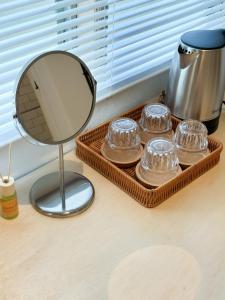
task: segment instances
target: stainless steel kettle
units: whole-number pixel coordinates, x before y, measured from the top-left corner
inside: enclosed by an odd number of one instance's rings
[[[196,119],[204,122],[208,129],[209,133],[214,132],[218,126],[225,89],[225,30],[200,30],[187,32],[181,36],[179,44],[170,68],[169,78],[164,101],[167,106],[171,109],[172,114],[181,119]]]

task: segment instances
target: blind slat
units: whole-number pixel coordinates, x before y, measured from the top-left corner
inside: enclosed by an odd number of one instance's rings
[[[23,32],[28,32],[31,27],[34,29],[38,27],[38,28],[42,28],[47,24],[61,20],[70,18],[76,15],[76,10],[75,8],[71,8],[70,10],[63,11],[56,14],[49,14],[45,16],[39,17],[38,19],[26,20],[22,21],[18,24],[13,25],[9,27],[3,28],[2,29],[0,33],[0,38],[3,39],[8,37],[6,36],[15,35],[16,33]],[[83,16],[83,15],[79,17],[79,24],[82,24],[90,20],[90,15]],[[107,16],[107,11],[103,10],[95,13],[95,18],[100,18],[106,16]],[[75,23],[76,23],[76,19],[73,19]]]
[[[124,17],[109,19],[112,21],[107,21],[106,19],[100,20],[93,25],[92,21],[89,26],[83,26],[80,28],[76,28],[76,30],[70,31],[72,35],[74,31],[77,36],[85,32],[93,31],[105,26],[109,26],[113,23],[116,24],[116,29],[114,24],[114,30],[117,32],[123,28],[127,27],[127,26],[131,27],[133,24],[137,24],[135,30],[141,29],[144,26],[152,26],[153,21],[147,21],[156,18],[157,12],[149,12],[145,10],[151,5],[147,5],[147,7],[141,7],[143,12],[141,20],[139,16],[124,21]],[[13,37],[1,42],[0,47],[0,51],[7,51],[8,48],[18,46],[23,43],[24,44],[32,38],[34,40],[50,34],[55,34],[61,30],[67,30],[78,25],[81,20],[77,18],[72,20],[66,21],[62,23],[57,24],[57,23],[50,24],[43,28],[39,28],[31,32],[27,32],[22,35],[20,35]],[[164,15],[168,15],[170,19],[173,18],[182,17],[180,11],[174,12],[173,6],[169,8],[162,8],[160,12],[157,17],[157,23],[161,23],[163,15],[164,21],[165,24],[169,18]],[[198,0],[194,0],[191,7],[186,3],[180,3],[178,8],[182,10],[185,16],[197,10],[202,8],[205,4]],[[215,4],[216,0],[212,0],[208,3],[211,5]],[[63,34],[58,35],[63,39],[64,38]],[[123,22],[122,24],[118,24],[118,21]],[[88,18],[86,21],[88,22]],[[116,38],[114,35],[114,39]]]
[[[0,141],[8,142],[17,137],[12,118],[15,83],[23,66],[36,56],[44,52],[54,50],[66,50],[82,58],[89,67],[98,83],[98,94],[102,97],[130,85],[147,77],[161,68],[165,68],[173,56],[180,35],[186,31],[199,28],[211,29],[216,28],[225,28],[225,0],[108,0],[14,0],[10,1],[0,1],[0,95]]]
[[[45,4],[35,7],[37,8],[25,9],[21,9],[21,11],[13,12],[10,14],[5,14],[7,15],[1,17],[0,21],[0,25],[7,25],[7,23],[14,22],[18,22],[22,20],[23,19],[43,15],[41,14],[53,13],[57,13],[57,10],[64,9],[68,9],[68,7],[84,2],[86,1],[80,0],[64,0],[59,2],[53,1],[46,1],[50,3],[51,4],[45,5]],[[76,14],[79,14],[87,12],[87,11],[99,8],[108,4],[108,0],[103,0],[99,1],[91,1],[92,3],[85,6],[83,6],[83,5],[76,9]]]
[[[139,38],[138,42],[139,43],[135,42],[130,46],[133,46],[133,47],[129,49],[130,54],[129,52],[127,55],[127,50],[123,48],[118,48],[114,46],[112,51],[114,52],[114,59],[117,58],[114,64],[115,67],[118,64],[122,65],[121,64],[121,58],[122,54],[126,54],[126,60],[132,59],[137,55],[143,55],[143,53],[147,52],[151,52],[158,47],[159,47],[157,41],[159,37],[154,35],[151,37],[146,39],[145,38],[143,43]],[[197,26],[203,22],[202,15],[202,10],[194,15],[192,15],[193,21],[192,25],[185,23],[185,19],[180,19],[179,23],[175,21],[177,25],[182,25],[182,23],[184,23],[183,30],[189,30],[193,25]],[[160,32],[164,34],[160,35],[160,40],[164,39],[168,36],[167,32],[163,33],[166,28],[168,31],[168,24],[167,24],[162,27],[164,28],[158,27],[156,32]],[[10,73],[9,72],[5,74],[6,75],[2,77],[1,85],[2,84],[11,78],[13,78],[16,73],[16,71],[14,71]],[[99,64],[101,65],[103,62],[107,62],[107,58],[105,56],[104,58],[96,62],[96,58],[94,63],[88,65],[93,68]],[[208,17],[208,25],[210,20],[212,20],[216,19],[216,22],[218,22],[218,18],[221,17],[221,12],[218,12],[210,17],[209,19]],[[180,28],[176,27],[172,23],[172,27],[175,27],[175,30],[171,31],[172,36],[179,34]],[[163,45],[172,41],[174,42],[178,39],[173,37],[173,39],[166,40],[163,44]],[[137,52],[133,50],[135,46],[142,49],[135,54]],[[150,34],[154,34],[154,30],[152,30]],[[152,45],[153,43],[153,46],[148,47],[148,45]],[[118,59],[117,56],[121,56]],[[123,51],[120,50],[122,49]],[[132,48],[132,53],[131,51]]]
[[[175,25],[176,23],[177,22],[177,24],[182,25],[182,22],[184,22],[188,21],[189,15],[186,19],[186,15],[185,14],[184,19],[179,17],[179,21],[173,21],[171,23],[161,24],[163,25],[157,27],[156,30],[153,27],[151,30],[151,34],[159,33],[164,30],[165,30],[170,26],[170,27]],[[192,13],[191,20],[193,20],[202,16],[203,15],[204,17],[204,11],[200,10],[200,12],[195,13],[197,14],[193,14]],[[126,39],[123,39],[123,40],[121,44],[123,45],[130,44],[130,40],[131,39],[133,38],[131,37],[129,38],[125,44]],[[126,30],[124,30],[119,33],[121,36],[122,34],[127,35]],[[68,36],[73,35],[73,30],[69,35],[67,33],[64,37],[66,38]],[[25,47],[21,49],[22,52],[30,49]],[[4,72],[4,69],[1,69],[5,66],[3,65],[1,66],[0,67],[0,72]],[[139,27],[136,27],[132,29],[134,31],[141,28],[139,24]],[[16,62],[14,61],[13,60],[12,67],[16,67]],[[133,41],[133,45],[135,43],[137,39],[137,34]],[[7,58],[8,57],[4,57],[4,53],[3,52],[2,60],[6,60]],[[146,38],[146,36],[150,33],[144,33],[146,34],[140,38]],[[119,48],[119,44],[117,43],[116,47],[114,45],[114,49],[115,49]],[[148,26],[153,26],[154,22],[150,22]],[[88,37],[87,42],[90,38],[90,40],[94,39],[92,37]],[[85,28],[80,32],[84,31],[90,27]],[[81,42],[83,45],[85,42],[83,39]],[[215,19],[216,18],[220,17],[217,15],[215,15]],[[8,69],[10,68],[7,64],[6,68]],[[105,43],[106,46],[108,42],[108,39]],[[112,30],[107,33],[112,33]],[[106,32],[102,34],[104,35],[108,32]],[[42,42],[43,45],[46,42]],[[20,65],[20,62],[18,62],[18,65]],[[114,44],[115,42],[115,37],[114,39]],[[114,37],[116,34],[115,32]],[[192,8],[195,9],[195,8],[196,7]],[[98,36],[95,37],[98,38]],[[48,42],[51,43],[51,41]],[[162,28],[161,30],[159,29]]]

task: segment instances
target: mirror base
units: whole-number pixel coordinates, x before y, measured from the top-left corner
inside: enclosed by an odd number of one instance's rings
[[[30,192],[30,201],[35,210],[44,215],[57,218],[63,218],[73,216],[81,213],[88,209],[92,203],[94,199],[94,188],[91,182],[84,176],[74,172],[70,171],[64,171],[65,183],[65,201],[64,206],[60,192],[60,173],[58,172],[51,173],[44,176],[37,180],[33,185]]]

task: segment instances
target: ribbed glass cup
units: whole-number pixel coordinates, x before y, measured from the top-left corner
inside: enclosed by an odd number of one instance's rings
[[[147,143],[145,147],[143,156],[141,160],[141,165],[143,169],[148,170],[159,172],[170,171],[172,171],[176,170],[179,163],[178,157],[177,157],[175,145],[170,141],[166,139],[160,138],[156,138],[151,140]]]
[[[104,149],[104,153],[106,157],[112,161],[119,163],[128,163],[137,161],[140,159],[142,151],[141,141],[139,133],[139,126],[137,122],[131,119],[127,118],[121,118],[119,119],[113,120],[110,124],[108,128],[108,132],[105,139]]]
[[[176,152],[176,148],[172,141],[164,138],[154,138],[148,142],[145,146],[144,153],[141,159],[139,170],[141,177],[147,182],[153,185],[157,186],[173,178],[178,174],[179,168],[179,161]]]
[[[110,124],[108,129],[108,133],[106,137],[106,140],[111,148],[122,149],[139,147],[140,143],[139,127],[137,123],[137,122],[131,119],[127,118],[121,118],[119,119],[113,120]]]
[[[144,107],[142,111],[141,118],[139,122],[140,127],[141,131],[140,130],[141,139],[142,143],[147,143],[150,139],[158,136],[170,139],[172,139],[173,135],[171,117],[171,113],[168,107],[164,105],[159,103],[154,103],[156,104],[149,104]]]
[[[202,123],[196,120],[187,120],[182,122],[177,126],[175,134],[175,141],[177,148],[182,149],[186,151],[199,151],[206,150],[208,146],[208,132],[206,126]]]
[[[191,165],[195,163],[204,157],[209,153],[208,146],[208,132],[206,126],[202,123],[196,120],[187,120],[182,122],[177,126],[174,139],[175,145],[176,143],[177,152],[181,165]]]

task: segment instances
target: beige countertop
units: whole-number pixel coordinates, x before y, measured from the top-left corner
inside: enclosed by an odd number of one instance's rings
[[[43,216],[36,212],[29,203],[28,198],[29,189],[34,181],[43,174],[56,167],[50,164],[21,179],[17,183],[17,187],[20,204],[20,214],[17,219],[9,221],[0,218],[0,300],[71,300],[143,300],[147,299],[156,300],[225,300],[225,153],[222,151],[221,160],[218,165],[159,206],[153,209],[147,209],[141,206],[121,190],[88,166],[84,165],[84,174],[93,182],[96,193],[95,200],[90,209],[81,215],[66,219],[55,219]],[[220,127],[214,135],[225,143],[225,113],[223,112],[220,123]],[[75,160],[75,156],[71,153],[66,159]]]

